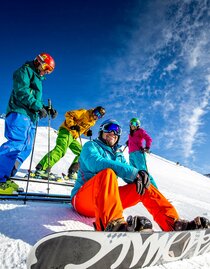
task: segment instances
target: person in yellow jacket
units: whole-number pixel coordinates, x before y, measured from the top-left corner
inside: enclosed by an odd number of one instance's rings
[[[68,170],[68,174],[69,178],[75,178],[75,174],[77,173],[79,167],[78,160],[82,149],[82,145],[76,140],[83,134],[87,136],[92,136],[92,131],[90,127],[94,126],[97,120],[101,118],[105,115],[105,109],[101,106],[95,107],[97,108],[87,110],[83,109],[75,110],[66,112],[65,116],[65,120],[59,128],[55,147],[40,160],[36,167],[35,175],[45,176],[49,173],[51,169],[66,153],[68,148],[76,155],[71,165]]]

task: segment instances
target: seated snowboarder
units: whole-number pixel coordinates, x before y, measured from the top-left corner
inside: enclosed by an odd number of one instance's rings
[[[79,160],[80,167],[78,173],[78,178],[71,193],[72,200],[72,204],[76,211],[82,215],[89,217],[95,217],[95,229],[99,231],[103,230],[108,231],[138,231],[143,229],[152,227],[152,223],[145,217],[129,217],[126,222],[123,215],[123,210],[127,208],[135,205],[140,202],[144,205],[163,231],[167,231],[206,228],[209,228],[209,220],[204,217],[197,217],[194,221],[180,220],[179,215],[174,207],[160,192],[160,191],[151,184],[147,172],[143,170],[139,170],[127,163],[118,145],[122,130],[119,124],[116,120],[106,120],[100,126],[98,138],[87,142],[82,149]],[[118,177],[122,178],[127,184],[123,186],[118,186]]]

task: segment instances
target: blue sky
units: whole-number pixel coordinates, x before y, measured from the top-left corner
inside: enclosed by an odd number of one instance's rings
[[[92,108],[98,105],[103,105],[107,112],[105,119],[114,118],[120,122],[123,128],[121,143],[125,143],[129,130],[129,120],[133,117],[140,117],[142,127],[153,137],[152,152],[165,158],[182,164],[202,173],[210,173],[210,108],[209,104],[210,96],[210,1],[172,0],[131,0],[104,0],[98,1],[92,0],[61,0],[54,3],[48,0],[34,2],[24,0],[1,3],[0,16],[1,51],[0,84],[1,93],[0,112],[4,114],[12,87],[12,75],[15,69],[22,65],[25,61],[33,59],[37,54],[44,51],[50,53],[56,61],[56,70],[48,76],[43,85],[44,99],[46,104],[49,97],[60,115],[51,124],[53,128],[57,129],[64,119],[65,111],[81,108]],[[95,138],[101,120],[93,129]],[[39,125],[48,125],[47,120],[41,120]]]

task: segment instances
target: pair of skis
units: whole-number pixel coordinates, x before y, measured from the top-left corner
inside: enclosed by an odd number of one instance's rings
[[[28,192],[26,193],[23,188],[19,188],[19,189],[16,193],[10,194],[0,195],[0,200],[4,200],[29,201],[52,202],[63,203],[69,203],[71,202],[70,195],[55,194],[43,193]],[[40,184],[48,184],[48,180],[44,179],[29,178],[29,180],[26,178],[16,177],[12,177],[11,180],[19,182],[39,183]],[[74,182],[76,181],[70,180],[61,182],[49,180],[49,184],[61,186],[66,187],[70,187],[70,188],[74,187]]]
[[[49,184],[52,184],[61,186],[65,186],[74,187],[75,180],[71,180],[65,181],[65,180],[58,182],[60,181],[49,180]],[[48,184],[48,180],[44,179],[39,179],[35,178],[31,177],[33,178],[29,178],[29,182],[36,183],[44,183]],[[12,177],[11,180],[18,181],[23,181],[27,182],[28,180],[28,179],[24,177],[25,178],[19,177]]]
[[[24,201],[32,201],[49,202],[65,203],[69,203],[71,202],[70,195],[54,194],[41,193],[27,192],[19,192],[8,195],[0,195],[0,200],[12,200],[19,201],[17,200]]]

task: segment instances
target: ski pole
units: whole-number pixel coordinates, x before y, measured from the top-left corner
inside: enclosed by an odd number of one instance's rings
[[[149,173],[148,170],[146,159],[145,154],[145,152],[142,152],[144,161],[145,163],[145,167],[147,172]]]
[[[124,152],[127,147],[127,145],[126,145],[123,150],[122,152]]]
[[[47,192],[49,193],[50,188],[49,185],[50,168],[50,134],[51,120],[51,116],[50,114],[52,106],[51,101],[51,99],[48,99],[48,172],[47,170],[48,176],[48,181]]]
[[[82,147],[82,142],[80,132],[78,132],[80,143]]]
[[[35,145],[36,136],[38,127],[38,120],[37,120],[35,128],[35,131],[33,143],[31,156],[29,168],[28,172],[27,181],[25,196],[23,202],[24,200],[24,204],[26,204],[27,195],[28,191],[29,182],[31,170],[33,158]]]

